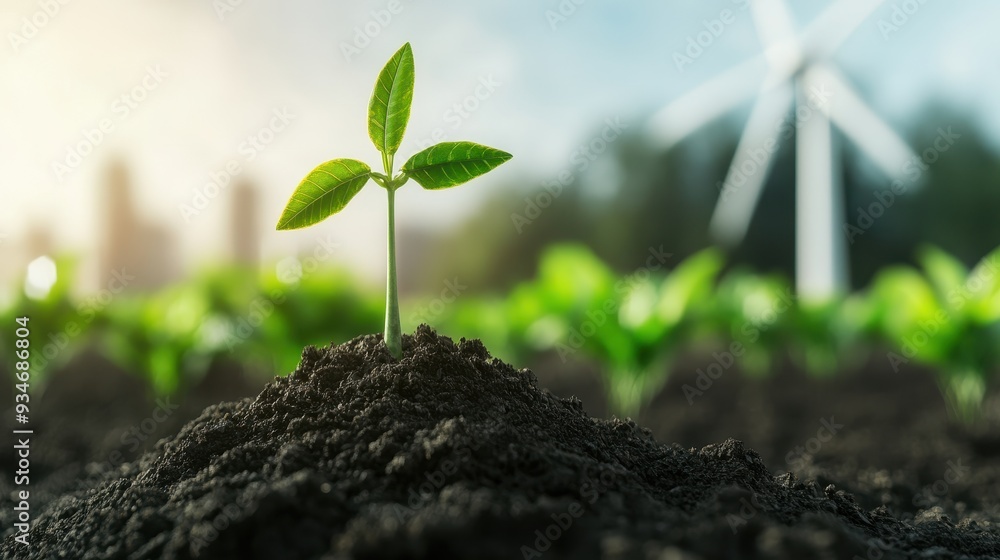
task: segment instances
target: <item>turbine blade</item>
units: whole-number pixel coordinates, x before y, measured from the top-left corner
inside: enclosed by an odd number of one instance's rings
[[[764,71],[763,58],[755,57],[722,73],[684,94],[654,115],[648,126],[649,138],[666,150],[693,132],[733,109],[741,102],[753,95]]]
[[[752,17],[763,47],[766,50],[796,39],[796,27],[785,0],[755,0],[750,4]]]
[[[837,0],[806,26],[803,35],[807,43],[807,48],[812,47],[820,58],[832,55],[871,15],[885,0]]]
[[[874,112],[853,90],[837,71],[827,66],[817,65],[810,68],[805,77],[810,92],[814,94],[818,91],[828,92],[828,103],[820,104],[820,108],[851,141],[860,147],[871,160],[890,178],[898,178],[904,173],[905,165],[917,156],[904,140],[881,119]]]
[[[793,100],[793,89],[786,84],[763,94],[755,106],[739,143],[710,223],[710,233],[723,244],[736,245],[745,237],[776,152],[780,147],[782,139],[781,123],[787,116]]]

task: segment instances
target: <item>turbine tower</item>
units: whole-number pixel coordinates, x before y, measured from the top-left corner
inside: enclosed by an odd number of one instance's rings
[[[798,30],[784,0],[753,0],[749,6],[764,52],[706,82],[657,113],[650,124],[650,134],[667,148],[754,95],[757,99],[738,145],[711,222],[710,231],[722,244],[737,245],[744,238],[780,142],[779,127],[791,110],[795,110],[796,162],[796,284],[800,298],[822,300],[848,289],[848,261],[843,230],[843,195],[838,173],[840,157],[831,131],[834,124],[889,177],[900,177],[907,161],[917,157],[905,142],[877,117],[827,60],[884,0],[837,0],[805,27]]]

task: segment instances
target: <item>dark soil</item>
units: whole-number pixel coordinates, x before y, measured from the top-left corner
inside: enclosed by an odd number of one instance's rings
[[[176,433],[184,424],[200,415],[205,407],[226,400],[234,400],[258,394],[263,384],[244,374],[240,366],[224,361],[213,363],[206,374],[193,386],[183,388],[178,395],[155,397],[145,380],[122,369],[93,350],[88,350],[75,357],[64,367],[56,370],[44,385],[44,392],[32,394],[31,422],[30,481],[31,505],[37,508],[64,494],[89,488],[110,476],[114,476],[123,465],[139,458],[143,452],[151,450],[159,439]],[[0,447],[0,494],[6,497],[14,490],[14,470],[17,460],[13,446]],[[3,430],[7,432],[27,427],[14,424],[14,413],[12,409],[3,416]],[[0,512],[0,525],[6,529],[13,526],[13,511],[5,506]],[[12,403],[12,396],[0,402]]]
[[[972,519],[983,524],[1000,524],[1000,394],[994,392],[985,403],[982,418],[973,426],[962,425],[951,417],[931,371],[909,363],[893,372],[885,353],[876,353],[860,367],[826,378],[810,377],[789,362],[779,367],[774,375],[763,379],[747,379],[735,364],[690,401],[684,387],[706,387],[702,372],[714,361],[709,358],[686,357],[671,375],[666,386],[638,418],[639,423],[652,429],[655,439],[696,448],[728,438],[737,439],[760,454],[772,473],[793,472],[800,480],[814,479],[824,486],[830,482],[852,493],[865,510],[885,506],[897,518],[911,520],[919,516],[946,515],[953,520]],[[568,369],[555,367],[555,363],[539,363],[540,383],[559,395],[580,395],[591,415],[604,416],[606,399],[598,370],[585,364],[574,364]],[[835,435],[823,428],[831,423],[837,426]]]
[[[559,398],[539,389],[534,375],[491,358],[479,341],[453,342],[422,326],[413,337],[404,337],[404,359],[394,363],[376,335],[322,350],[307,348],[295,373],[268,385],[256,398],[213,406],[147,454],[62,497],[37,502],[30,555],[6,538],[1,548],[5,558],[373,558],[546,558],[753,559],[1000,558],[996,486],[968,496],[960,509],[954,493],[996,480],[981,474],[993,442],[985,435],[963,437],[949,449],[912,442],[896,445],[912,462],[934,466],[950,458],[930,456],[942,451],[973,459],[973,468],[921,507],[907,506],[905,489],[936,472],[935,468],[868,475],[865,457],[839,456],[841,468],[821,469],[821,458],[852,441],[850,421],[817,451],[787,463],[777,440],[767,445],[770,462],[734,439],[695,450],[657,443],[650,432],[629,422],[588,417],[579,400]],[[692,431],[679,440],[713,437],[711,413],[725,426],[726,409],[712,404],[734,393],[724,377],[694,405],[677,399],[669,386],[652,412],[667,410],[660,426],[675,426],[688,415]],[[795,435],[797,430],[779,429],[775,422],[790,421],[803,431],[804,447],[829,413],[809,408],[811,400],[803,396],[798,416],[784,420],[780,412],[763,412],[761,427],[732,430],[765,440],[774,431]],[[756,385],[751,406],[766,402],[767,385]],[[792,469],[819,479],[802,481],[781,472]],[[911,426],[899,425],[897,439],[904,441]],[[908,522],[893,516],[912,510],[917,512]],[[840,488],[862,492],[858,499]],[[2,512],[12,509],[5,495]]]

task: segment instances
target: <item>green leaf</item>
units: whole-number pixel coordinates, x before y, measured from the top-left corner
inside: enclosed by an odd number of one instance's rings
[[[701,303],[711,301],[711,293],[717,277],[724,265],[724,260],[720,252],[714,249],[705,249],[687,258],[674,269],[662,284],[660,298],[656,310],[659,318],[666,326],[673,326],[679,323],[691,309]]]
[[[369,105],[369,134],[374,144],[383,154],[392,155],[397,151],[402,141],[409,119],[414,88],[414,61],[411,47],[408,42],[393,56],[380,73]]]
[[[952,297],[966,282],[968,271],[960,261],[936,247],[926,247],[921,252],[919,259],[931,284],[941,299],[950,306]]]
[[[992,323],[1000,320],[1000,249],[995,249],[978,263],[969,275],[969,280],[956,297],[961,300],[968,299],[974,300],[971,305],[970,314],[981,323]]]
[[[952,413],[965,423],[970,424],[980,416],[987,388],[986,381],[980,370],[973,368],[966,368],[959,367],[951,369],[946,369],[942,385]]]
[[[277,230],[287,230],[303,228],[317,223],[342,210],[367,182],[371,175],[371,169],[364,162],[348,159],[335,159],[322,164],[313,170],[297,187],[282,214],[277,226]]]
[[[470,142],[445,142],[430,147],[413,156],[404,164],[402,171],[426,189],[442,189],[459,185],[488,172],[512,158],[510,154],[496,149]]]
[[[870,295],[883,306],[880,329],[881,334],[901,351],[911,352],[906,355],[930,363],[939,363],[944,360],[960,336],[958,323],[948,320],[942,321],[947,312],[930,283],[923,275],[908,267],[889,267],[879,272]],[[927,341],[919,346],[911,344],[916,336]],[[933,335],[929,335],[928,324],[937,329]]]

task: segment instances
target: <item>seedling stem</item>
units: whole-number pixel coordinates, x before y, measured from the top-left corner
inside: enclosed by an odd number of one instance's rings
[[[396,181],[389,180],[386,187],[388,202],[388,259],[386,305],[386,315],[384,331],[384,340],[391,355],[398,360],[402,357],[401,338],[401,328],[398,305],[398,292],[396,267],[395,228],[395,191],[402,183],[397,186]],[[386,177],[392,177],[392,163],[393,157],[389,155],[383,155]]]

